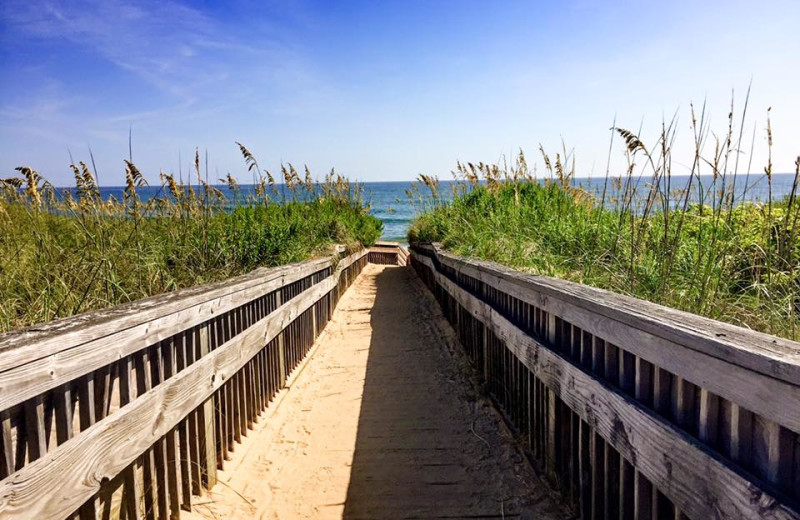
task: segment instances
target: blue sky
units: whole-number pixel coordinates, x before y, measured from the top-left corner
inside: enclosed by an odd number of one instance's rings
[[[656,136],[662,118],[678,113],[681,135],[690,140],[688,103],[707,101],[716,129],[724,133],[732,89],[738,111],[752,79],[747,134],[757,129],[754,171],[764,165],[766,111],[771,105],[775,144],[773,159],[778,171],[791,171],[800,149],[800,1],[602,2],[589,0],[557,2],[415,1],[393,2],[265,2],[251,1],[211,2],[95,0],[51,2],[5,0],[0,7],[0,176],[9,176],[16,165],[31,165],[59,186],[71,183],[69,150],[76,160],[86,160],[91,145],[103,184],[121,184],[128,151],[128,129],[133,128],[133,159],[152,181],[160,170],[177,172],[180,153],[185,172],[196,148],[208,151],[211,174],[231,172],[242,180],[249,178],[234,141],[246,143],[264,166],[276,170],[282,160],[308,165],[319,178],[331,167],[364,181],[411,179],[421,172],[445,177],[457,161],[495,161],[521,147],[533,158],[540,142],[554,153],[564,140],[576,153],[579,174],[602,174],[605,168],[609,128],[616,117],[617,125],[642,130],[646,141]]]

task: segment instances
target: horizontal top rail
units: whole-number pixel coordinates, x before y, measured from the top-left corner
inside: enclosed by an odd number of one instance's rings
[[[0,410],[6,409],[40,393],[93,371],[98,368],[208,320],[242,304],[334,265],[333,258],[322,258],[273,268],[260,268],[242,276],[204,286],[193,287],[159,295],[103,310],[94,311],[29,328],[0,335]]]
[[[372,251],[382,251],[395,253],[401,255],[406,258],[409,256],[409,252],[403,245],[398,242],[386,241],[378,241],[369,249]]]
[[[409,257],[410,256],[408,250],[398,242],[378,241],[369,249],[370,257],[370,261],[383,264],[387,263],[402,266],[408,265]]]
[[[0,370],[7,368],[5,361],[20,355],[17,349],[34,346],[39,349],[55,347],[61,350],[73,347],[87,341],[87,337],[94,339],[108,330],[115,332],[121,327],[130,327],[215,299],[273,280],[284,277],[284,284],[331,265],[331,258],[321,258],[270,268],[262,267],[240,276],[204,285],[189,287],[94,311],[87,312],[41,324],[0,334]]]
[[[533,290],[622,323],[630,325],[671,342],[795,385],[800,385],[800,343],[689,313],[628,296],[597,288],[545,276],[522,273],[492,262],[462,258],[443,251],[438,244],[420,244],[418,248],[434,254],[441,263],[514,295],[526,290]]]

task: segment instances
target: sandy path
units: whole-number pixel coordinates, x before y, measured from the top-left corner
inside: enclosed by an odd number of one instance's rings
[[[496,413],[484,398],[478,398],[458,367],[463,358],[452,348],[454,335],[412,269],[369,265],[343,298],[306,364],[293,376],[279,406],[272,406],[237,450],[210,495],[202,498],[189,518],[561,518],[565,517],[517,451]]]

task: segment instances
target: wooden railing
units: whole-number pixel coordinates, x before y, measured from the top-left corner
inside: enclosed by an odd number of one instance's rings
[[[377,242],[369,251],[369,262],[374,264],[395,265],[404,266],[408,265],[409,253],[399,242]]]
[[[527,275],[490,263],[468,260],[445,253],[433,245],[412,246],[412,264],[435,294],[448,320],[452,323],[483,384],[523,440],[535,465],[539,466],[583,518],[690,518],[700,520],[723,518],[800,519],[800,344],[608,292],[550,278]]]
[[[244,276],[209,286],[178,291],[107,310],[85,314],[46,325],[0,336],[0,519],[124,518],[175,518],[216,482],[217,470],[223,468],[234,447],[309,350],[343,293],[367,262],[367,249],[339,260],[320,259],[273,269],[260,269]]]

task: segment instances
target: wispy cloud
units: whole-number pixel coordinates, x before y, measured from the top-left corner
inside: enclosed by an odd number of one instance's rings
[[[146,129],[149,138],[157,136],[156,126],[183,129],[195,121],[198,126],[231,119],[231,114],[254,119],[294,116],[328,108],[338,95],[331,84],[321,78],[287,29],[271,19],[268,10],[262,10],[252,19],[238,19],[229,11],[214,14],[174,0],[134,2],[126,0],[31,1],[11,0],[0,4],[0,46],[26,54],[33,47],[39,50],[15,62],[15,70],[5,70],[23,78],[20,86],[7,86],[0,102],[0,128],[21,140],[25,134],[32,138],[68,144],[76,139],[121,142],[130,124]],[[86,79],[76,86],[60,77],[58,61],[64,54],[70,67]]]
[[[5,42],[38,40],[56,42],[61,41],[84,49],[128,72],[167,95],[168,106],[148,110],[133,114],[134,118],[159,116],[187,108],[205,99],[217,99],[220,89],[246,96],[256,89],[281,88],[291,81],[300,92],[312,75],[292,44],[270,36],[270,32],[281,33],[269,20],[260,20],[258,33],[240,31],[192,7],[173,1],[150,1],[133,3],[122,0],[53,1],[41,3],[18,0],[3,2],[0,15],[6,30]],[[122,120],[131,114],[122,113],[111,117],[111,121]]]
[[[10,104],[7,102],[0,106],[0,118],[6,118],[16,120],[25,120],[46,122],[54,119],[56,115],[73,105],[78,99],[65,91],[63,83],[53,79],[48,79],[40,82],[35,90],[27,92],[24,98],[25,103],[21,105]]]
[[[224,49],[237,52],[255,52],[255,50],[225,36],[211,19],[195,9],[170,1],[148,2],[134,4],[120,0],[35,3],[14,0],[3,3],[2,16],[8,29],[7,38],[18,37],[62,41],[81,46],[120,67],[135,74],[160,89],[178,97],[190,97],[193,89],[226,76],[224,63],[200,57],[195,49],[199,47]]]

